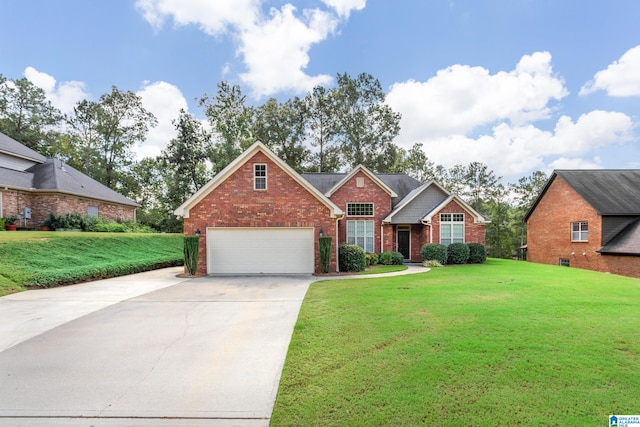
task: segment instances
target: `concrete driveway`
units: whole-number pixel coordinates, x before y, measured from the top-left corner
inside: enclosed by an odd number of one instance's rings
[[[268,426],[287,349],[303,298],[314,277],[207,277],[195,279],[181,279],[174,276],[183,269],[174,268],[50,290],[29,291],[0,299],[0,425],[21,426]]]

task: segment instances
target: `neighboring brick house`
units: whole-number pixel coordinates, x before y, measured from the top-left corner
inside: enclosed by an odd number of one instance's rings
[[[349,173],[318,173],[298,174],[260,142],[256,142],[183,204],[173,213],[184,218],[184,234],[190,235],[201,232],[199,274],[311,273],[320,271],[318,237],[322,235],[334,237],[330,271],[338,271],[337,254],[339,243],[356,243],[368,252],[401,251],[407,260],[421,261],[420,249],[423,244],[431,242],[474,242],[485,243],[485,225],[489,221],[456,196],[451,194],[433,181],[423,184],[405,174],[374,174],[361,165]]]
[[[57,159],[45,157],[0,132],[0,217],[19,216],[20,226],[28,228],[39,228],[52,212],[58,215],[70,213],[79,213],[85,216],[92,215],[111,220],[135,220],[136,208],[140,205],[112,190]],[[25,208],[30,209],[31,218],[25,218]]]
[[[524,218],[527,224],[527,259],[533,262],[562,265],[635,277],[640,277],[640,170],[555,170],[533,205]]]

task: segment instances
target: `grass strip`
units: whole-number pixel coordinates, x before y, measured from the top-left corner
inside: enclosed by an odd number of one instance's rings
[[[160,267],[179,265],[183,264],[183,236],[168,234],[79,233],[7,232],[0,235],[0,293],[5,294],[22,290],[32,287],[49,287],[70,284],[90,280],[112,277],[144,271]]]
[[[547,426],[556,425],[606,425],[609,414],[634,414],[639,411],[637,393],[640,388],[640,315],[640,280],[565,267],[492,259],[484,265],[449,266],[421,274],[365,280],[322,281],[312,285],[307,294],[291,341],[271,422],[272,426],[314,426],[461,425],[484,426],[507,425]]]

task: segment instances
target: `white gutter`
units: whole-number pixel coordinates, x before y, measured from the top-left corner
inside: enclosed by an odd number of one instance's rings
[[[340,218],[336,218],[336,237],[335,244],[336,250],[335,248],[336,256],[336,272],[339,272],[339,245],[338,240],[339,230],[339,226],[338,221],[339,223]]]

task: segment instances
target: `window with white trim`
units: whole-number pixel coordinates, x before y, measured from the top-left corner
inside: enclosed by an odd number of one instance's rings
[[[3,217],[3,194],[4,193],[0,192],[0,217]]]
[[[374,221],[370,220],[349,220],[347,223],[347,243],[357,245],[369,253],[374,252]]]
[[[98,217],[99,212],[97,206],[88,206],[87,216],[92,217]]]
[[[464,237],[465,233],[464,228],[464,213],[440,213],[440,244],[449,245],[452,243],[464,243]]]
[[[581,222],[573,222],[571,225],[571,240],[574,242],[588,242],[588,222],[583,221]]]
[[[570,261],[569,259],[561,258],[559,260],[559,265],[562,266],[570,267]]]
[[[347,216],[374,216],[374,208],[373,203],[347,203]]]
[[[254,190],[267,190],[267,164],[253,164],[254,174]]]

